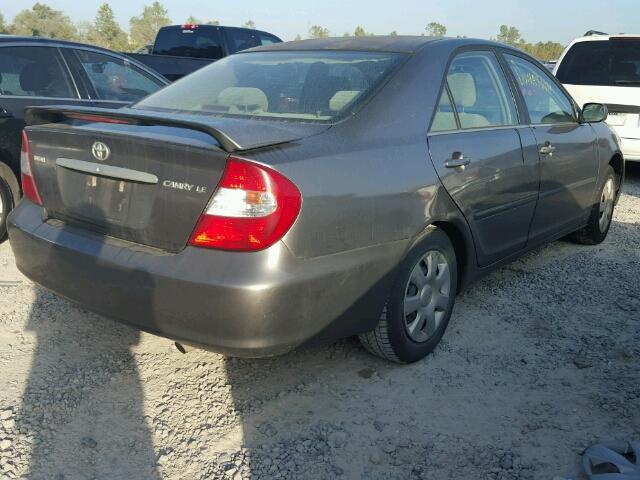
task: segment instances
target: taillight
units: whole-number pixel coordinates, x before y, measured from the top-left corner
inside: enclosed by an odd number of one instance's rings
[[[21,161],[21,179],[23,195],[31,201],[39,205],[42,205],[42,201],[38,192],[33,175],[31,163],[31,156],[29,148],[28,138],[26,133],[23,129],[22,134]]]
[[[272,169],[248,161],[230,157],[217,189],[199,220],[189,242],[193,246],[240,251],[255,251],[269,247],[282,238],[291,227],[298,215],[302,200],[299,190],[290,180]]]

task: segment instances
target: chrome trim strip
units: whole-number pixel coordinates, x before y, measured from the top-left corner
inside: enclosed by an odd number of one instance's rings
[[[125,180],[148,184],[158,184],[158,177],[152,174],[125,168],[73,159],[63,158],[56,158],[56,165],[68,169],[85,173],[92,175],[112,178],[120,180]]]

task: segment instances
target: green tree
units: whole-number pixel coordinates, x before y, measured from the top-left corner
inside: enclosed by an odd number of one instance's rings
[[[364,28],[361,26],[357,26],[354,31],[354,36],[357,37],[371,36],[372,34],[366,32]]]
[[[185,24],[199,25],[203,23],[200,19],[192,15],[191,15],[186,19]]]
[[[251,29],[255,29],[256,27],[256,25],[254,21],[253,20],[249,20],[243,24],[243,27]]]
[[[390,31],[389,36],[398,36],[398,34],[396,30],[395,30],[391,32]]]
[[[312,38],[325,38],[329,37],[330,33],[328,29],[323,27],[319,25],[314,25],[310,27],[309,32],[309,37]]]
[[[171,23],[171,19],[168,16],[168,11],[157,0],[150,5],[145,6],[141,14],[130,19],[130,41],[132,49],[136,49],[154,42],[158,29]]]
[[[210,20],[205,23],[208,25],[212,25],[216,26],[220,25],[220,22],[217,20]]]
[[[504,25],[501,25],[497,37],[497,41],[509,45],[514,46],[518,46],[519,44],[524,42],[519,31],[516,27]]]
[[[302,36],[299,34],[298,33],[294,39],[294,41],[300,41],[302,40]]]
[[[9,26],[6,24],[4,16],[0,12],[0,34],[5,34],[9,33]]]
[[[40,3],[35,3],[31,9],[24,9],[16,15],[12,28],[12,33],[20,35],[27,35],[66,39],[75,39],[79,36],[77,29],[68,16],[64,15],[62,11],[55,10],[48,6]]]
[[[447,28],[445,25],[435,22],[430,22],[425,29],[428,36],[439,37],[444,37],[447,33]]]
[[[128,40],[127,35],[117,22],[112,9],[108,3],[104,3],[99,8],[94,21],[92,30],[91,28],[88,35],[90,42],[101,46],[115,50],[122,51],[128,49]]]

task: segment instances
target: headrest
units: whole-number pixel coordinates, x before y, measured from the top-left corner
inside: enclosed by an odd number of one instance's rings
[[[361,92],[357,90],[342,90],[336,92],[331,98],[329,102],[329,109],[332,111],[340,111],[344,109],[344,107],[357,97]]]
[[[20,74],[20,78],[19,78],[21,89],[26,92],[38,92],[46,89],[50,82],[50,76],[46,67],[34,62],[24,66]]]
[[[246,87],[230,87],[221,91],[218,96],[218,103],[223,106],[234,107],[241,111],[268,111],[268,100],[264,92],[258,88]]]
[[[449,87],[457,105],[465,108],[474,106],[476,102],[476,89],[475,82],[472,75],[468,73],[455,73],[448,75],[448,79]]]

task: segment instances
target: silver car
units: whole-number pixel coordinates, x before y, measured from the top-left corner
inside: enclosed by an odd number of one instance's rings
[[[9,235],[19,269],[36,282],[90,310],[180,342],[202,346],[231,355],[258,356],[279,354],[305,344],[358,334],[368,351],[403,364],[421,359],[435,348],[447,328],[457,293],[481,275],[545,243],[569,235],[577,242],[596,245],[606,237],[623,179],[624,162],[615,136],[605,123],[607,107],[593,103],[580,110],[553,76],[540,64],[518,50],[482,40],[411,37],[374,37],[293,42],[261,47],[225,58],[171,85],[128,108],[111,110],[71,107],[31,108],[21,150],[24,199],[9,219]]]

